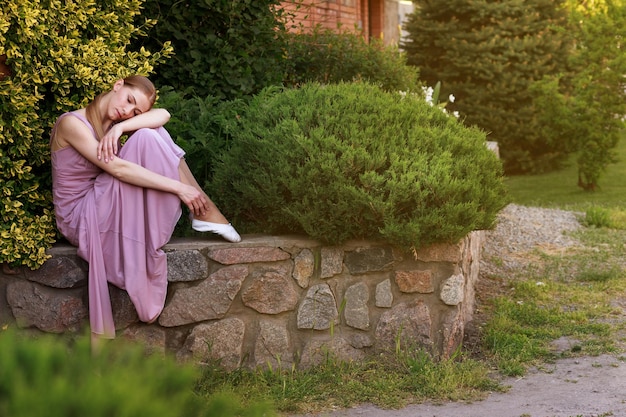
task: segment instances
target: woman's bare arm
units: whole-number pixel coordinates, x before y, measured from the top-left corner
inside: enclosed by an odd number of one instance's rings
[[[98,142],[85,124],[76,117],[65,117],[60,121],[55,134],[59,135],[59,139],[73,147],[84,157],[92,163],[121,181],[141,187],[153,189],[171,193],[177,195],[186,206],[197,216],[203,216],[210,207],[205,194],[191,185],[155,173],[139,165],[118,157],[107,163],[98,158]]]
[[[119,138],[125,133],[134,131],[143,128],[156,128],[164,125],[170,120],[170,114],[167,110],[159,108],[154,108],[146,112],[122,121],[113,125],[101,139],[98,144],[98,151],[97,155],[99,159],[103,159],[106,162],[113,160],[118,151]]]

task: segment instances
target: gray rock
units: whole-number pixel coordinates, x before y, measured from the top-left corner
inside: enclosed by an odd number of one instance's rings
[[[336,275],[341,273],[343,269],[343,264],[344,252],[341,248],[327,247],[323,247],[321,250],[321,266],[320,277],[323,279],[330,278]]]
[[[395,347],[397,339],[401,342],[403,348],[414,348],[417,346],[430,347],[432,344],[431,332],[432,334],[432,323],[428,306],[421,301],[414,301],[407,303],[400,303],[382,314],[377,325],[375,333],[378,347],[382,349],[391,349]]]
[[[29,327],[33,326],[45,332],[60,333],[67,331],[79,331],[84,319],[88,318],[88,311],[83,301],[83,289],[54,289],[32,282],[19,280],[8,284],[7,289],[7,301],[17,322],[20,327]]]
[[[257,367],[269,367],[272,369],[290,369],[293,363],[293,356],[290,349],[290,342],[289,333],[284,323],[265,320],[259,321],[259,331],[255,345],[254,354],[255,363]]]
[[[126,328],[121,334],[124,338],[131,341],[140,343],[145,347],[147,352],[152,353],[157,353],[166,354],[166,345],[167,337],[165,329],[154,325],[136,325]]]
[[[171,285],[169,289],[175,292],[165,307],[159,319],[159,324],[166,327],[171,327],[223,317],[229,309],[244,280],[248,274],[248,266],[235,266],[223,267],[208,278],[195,286],[173,289]]]
[[[358,329],[365,330],[369,329],[370,325],[369,314],[369,310],[367,304],[369,300],[369,291],[367,285],[362,281],[351,286],[346,290],[345,297],[346,301],[344,315],[347,325]]]
[[[338,312],[334,295],[327,284],[317,284],[309,289],[298,310],[297,321],[298,328],[303,329],[314,329],[318,330],[329,329],[331,325],[338,323]]]
[[[376,307],[389,308],[393,305],[393,294],[391,290],[391,283],[390,278],[379,283],[376,287],[375,303]]]
[[[303,349],[299,368],[306,369],[323,363],[329,356],[340,361],[347,362],[360,361],[365,358],[365,352],[355,348],[347,341],[340,337],[334,337],[333,339],[324,341],[316,340],[309,340]]]
[[[167,253],[168,273],[168,282],[185,282],[199,280],[206,278],[208,274],[208,263],[205,257],[197,250],[187,249],[189,250],[177,251],[172,251]]]
[[[112,285],[108,285],[114,322],[117,330],[123,329],[130,325],[139,321],[139,318],[135,307],[127,292]]]
[[[457,305],[463,301],[464,293],[464,279],[463,275],[459,274],[455,274],[445,280],[441,288],[440,297],[443,302],[448,305]]]
[[[186,360],[192,358],[198,361],[219,361],[220,365],[226,369],[231,371],[235,369],[240,365],[242,360],[243,344],[245,329],[245,325],[243,321],[237,318],[229,318],[214,322],[201,324],[196,326],[186,340],[184,345],[177,355],[179,359]]]
[[[54,257],[48,260],[37,270],[32,270],[25,268],[26,274],[26,278],[31,281],[55,288],[73,288],[87,284],[88,267],[86,262],[75,256],[61,256],[59,257]]]
[[[351,274],[361,274],[369,272],[382,271],[390,269],[393,265],[394,261],[393,252],[390,247],[374,247],[370,248],[362,248],[352,251],[346,253],[344,261]]]

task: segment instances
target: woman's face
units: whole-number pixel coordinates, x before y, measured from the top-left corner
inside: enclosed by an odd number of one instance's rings
[[[147,95],[140,90],[124,84],[123,80],[119,80],[114,84],[107,110],[107,115],[110,120],[117,122],[128,119],[142,113],[149,111],[151,107],[151,103]]]

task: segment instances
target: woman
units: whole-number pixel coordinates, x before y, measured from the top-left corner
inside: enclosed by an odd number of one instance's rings
[[[230,242],[239,242],[241,237],[199,186],[183,158],[184,151],[175,144],[163,126],[171,117],[165,109],[152,109],[156,96],[154,85],[144,76],[131,76],[115,82],[111,91],[101,94],[85,108],[61,115],[52,130],[51,139],[53,195],[57,228],[70,242],[78,247],[78,255],[89,263],[89,306],[92,337],[115,338],[115,332],[107,281],[127,291],[142,321],[150,323],[156,321],[164,306],[167,287],[167,272],[166,255],[160,248],[167,243],[181,214],[181,201],[189,208],[194,230],[217,233]],[[126,132],[134,132],[121,148],[118,144],[120,137]]]

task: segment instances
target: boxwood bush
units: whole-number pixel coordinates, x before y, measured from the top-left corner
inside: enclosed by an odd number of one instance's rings
[[[409,248],[444,242],[456,242],[470,231],[492,227],[497,213],[506,203],[501,163],[485,145],[485,132],[468,127],[425,102],[422,96],[389,92],[369,83],[343,83],[328,85],[309,83],[298,89],[268,88],[252,99],[239,118],[239,128],[233,135],[231,145],[216,164],[210,187],[212,197],[242,231],[278,234],[303,233],[327,243],[340,243],[352,238],[375,238]]]

